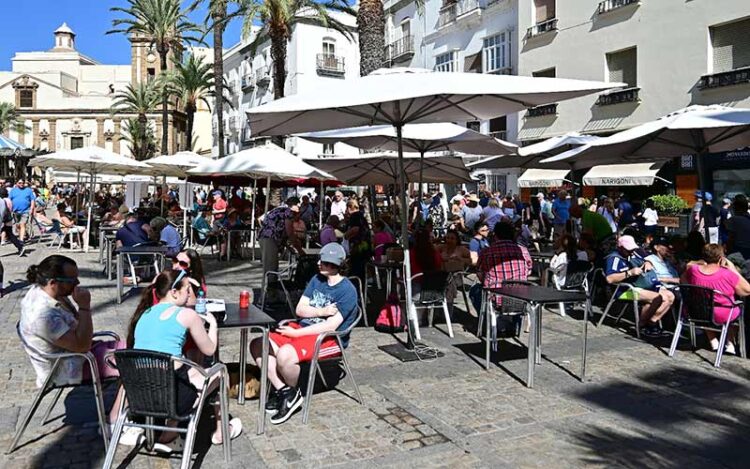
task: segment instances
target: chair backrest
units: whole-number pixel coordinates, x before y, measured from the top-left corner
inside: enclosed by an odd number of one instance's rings
[[[715,304],[715,292],[710,288],[694,285],[681,284],[679,287],[681,296],[682,310],[683,317],[692,321],[708,322],[713,320],[713,315]]]
[[[445,298],[445,294],[450,280],[452,276],[451,272],[444,271],[432,271],[424,272],[421,276],[421,288],[418,301],[420,303],[441,301]]]
[[[177,391],[173,361],[169,354],[145,350],[128,349],[115,351],[114,354],[121,381],[126,394],[131,415],[136,416],[173,419],[178,420],[187,420],[189,416],[177,414]]]
[[[575,290],[584,289],[587,279],[592,268],[592,264],[587,261],[575,260],[568,263],[566,270],[566,280],[563,289],[568,290]]]
[[[526,312],[527,303],[518,299],[503,296],[501,306],[501,312],[504,314],[517,314]],[[514,285],[533,285],[532,282],[525,280],[504,280],[502,283],[503,286]]]
[[[319,273],[318,266],[319,256],[315,255],[297,255],[297,260],[292,280],[295,285],[301,289],[304,289],[312,278]]]

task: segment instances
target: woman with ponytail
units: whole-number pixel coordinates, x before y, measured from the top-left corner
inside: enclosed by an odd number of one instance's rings
[[[128,328],[128,347],[137,349],[155,351],[183,357],[183,347],[189,336],[200,352],[209,356],[214,354],[218,345],[217,337],[218,333],[216,320],[212,314],[199,315],[192,309],[186,307],[190,293],[192,279],[187,274],[186,270],[165,270],[145,289]],[[180,364],[175,370],[177,386],[177,405],[179,413],[186,413],[195,404],[203,378],[197,371]],[[215,408],[216,422],[216,430],[211,439],[214,444],[222,444],[220,410],[217,404]],[[242,427],[240,419],[236,418],[229,421],[231,438],[235,438],[241,433]],[[165,433],[162,437],[162,443],[174,435]]]

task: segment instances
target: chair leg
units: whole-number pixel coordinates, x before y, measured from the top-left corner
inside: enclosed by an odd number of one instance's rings
[[[682,318],[678,320],[674,333],[672,341],[669,352],[669,356],[672,357],[676,349],[681,333],[683,326]]]
[[[40,389],[31,406],[27,412],[6,454],[12,453],[16,448],[21,437],[30,423],[30,421],[38,408],[47,392],[47,387],[53,374],[51,372],[50,375],[42,388]]]
[[[316,372],[318,368],[318,357],[316,353],[311,363],[308,374],[308,379],[305,399],[303,403],[303,424],[307,424],[309,416],[309,411],[313,394],[315,378],[316,378]]]
[[[341,344],[339,340],[339,345],[341,348],[342,363],[344,364],[345,372],[349,378],[354,389],[358,401],[360,405],[364,405],[364,400],[362,396],[359,388],[355,380],[352,372],[349,366],[348,361],[345,351]]]
[[[636,337],[640,340],[640,310],[638,306],[638,302],[634,300],[633,302],[634,314],[634,320],[636,333]]]
[[[43,426],[47,424],[50,415],[57,403],[63,391],[63,388],[59,388],[55,393],[54,397],[47,409],[42,419],[41,426]]]
[[[228,410],[229,408],[227,387],[228,385],[228,376],[225,369],[220,377],[221,381],[220,386],[220,410],[222,422],[222,427],[224,458],[227,464],[231,462],[231,435],[229,427],[229,414]]]
[[[485,331],[485,369],[489,371],[491,354],[490,348],[491,336],[491,324],[490,315],[492,314],[490,311],[484,311]],[[483,308],[485,310],[489,307],[486,304]]]
[[[747,349],[745,328],[744,315],[744,310],[741,310],[738,327],[739,327],[738,336],[738,345],[741,358],[747,359]]]
[[[444,314],[446,324],[448,329],[449,337],[453,338],[454,336],[450,314],[448,308],[447,300],[443,298],[442,307]]]
[[[317,368],[317,372],[323,384],[326,389],[329,389],[329,387],[324,375],[320,366],[320,362],[316,363]]]
[[[719,341],[719,345],[716,353],[716,357],[714,365],[715,367],[720,368],[721,360],[726,342],[727,334],[729,326],[728,324],[724,324],[722,327],[721,333]]]
[[[201,412],[199,408],[194,415],[190,419],[188,425],[188,430],[185,436],[185,439],[182,457],[180,467],[182,469],[189,469],[191,460],[192,452],[198,420]],[[229,435],[223,434],[223,438],[225,438]]]
[[[689,328],[691,344],[693,351],[697,348],[697,342],[694,324],[690,323]]]
[[[100,427],[105,449],[108,447],[110,435],[109,434],[109,427],[106,418],[106,413],[103,400],[103,394],[100,382],[98,376],[98,372],[94,373],[92,371],[93,381],[93,386],[94,395],[98,417]]]
[[[619,289],[617,289],[608,303],[597,324],[597,327],[600,327],[603,323],[604,320],[608,315],[610,308],[612,307],[616,300]]]
[[[113,463],[116,453],[118,444],[124,425],[127,413],[121,410],[118,416],[113,432],[113,434],[108,447],[104,463],[101,469],[110,469]]]

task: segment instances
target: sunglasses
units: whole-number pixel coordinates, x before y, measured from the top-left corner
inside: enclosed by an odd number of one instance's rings
[[[59,283],[64,283],[68,284],[79,285],[80,284],[80,280],[76,277],[54,277],[55,278],[53,279]]]
[[[175,265],[179,265],[179,266],[182,270],[189,269],[190,267],[190,263],[186,261],[173,258],[172,260],[173,266]]]

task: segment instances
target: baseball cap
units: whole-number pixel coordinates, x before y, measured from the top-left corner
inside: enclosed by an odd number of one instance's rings
[[[723,203],[726,204],[730,204],[732,203],[731,199],[730,199],[726,197],[724,198],[723,199]]]
[[[713,197],[711,193],[709,192],[705,192],[704,195],[704,199],[707,201],[712,201]]]
[[[337,266],[341,266],[346,258],[346,253],[343,247],[337,243],[333,242],[327,244],[321,248],[320,255],[320,261],[336,265]]]
[[[651,245],[652,248],[658,245],[668,246],[672,245],[671,244],[668,238],[664,236],[657,236],[652,240]]]
[[[624,235],[626,236],[621,236],[618,240],[618,246],[629,251],[636,250],[638,246],[633,237],[628,235]]]
[[[211,194],[214,196],[218,195],[222,195],[222,192],[219,190],[214,190]]]

